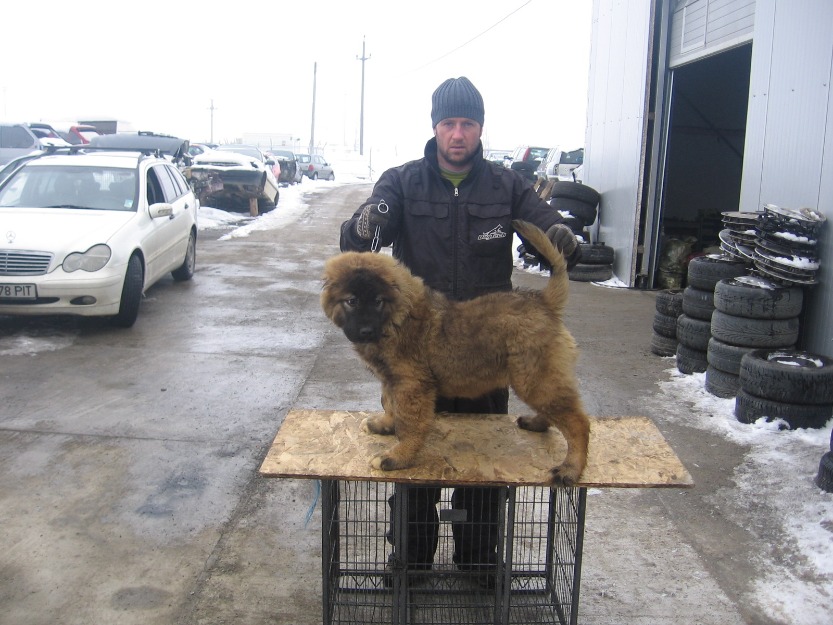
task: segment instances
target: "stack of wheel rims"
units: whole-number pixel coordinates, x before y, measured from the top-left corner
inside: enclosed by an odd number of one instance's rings
[[[713,301],[716,284],[723,279],[744,275],[748,269],[747,265],[724,254],[710,254],[693,258],[689,263],[687,271],[687,285],[683,292],[682,305],[682,314],[676,319],[676,337],[678,342],[676,354],[677,369],[682,373],[689,374],[706,372],[708,368],[707,352],[711,333],[711,318],[715,309]]]
[[[715,287],[714,298],[715,311],[712,317],[707,355],[706,388],[710,393],[723,398],[735,397],[739,388],[740,362],[745,354],[756,349],[769,348],[792,348],[797,341],[799,329],[799,317],[803,304],[803,290],[799,287],[782,285],[761,276],[747,275],[719,281]]]
[[[768,421],[779,419],[791,429],[824,427],[833,414],[833,359],[807,352],[790,349],[762,349],[748,352],[742,357],[739,376],[740,384],[736,400],[735,417],[743,423],[753,423],[764,417]]]
[[[676,337],[676,324],[677,318],[682,312],[683,289],[666,289],[658,292],[656,296],[655,309],[653,324],[653,332],[651,342],[651,351],[656,355],[664,357],[675,356],[677,351],[678,341]]]

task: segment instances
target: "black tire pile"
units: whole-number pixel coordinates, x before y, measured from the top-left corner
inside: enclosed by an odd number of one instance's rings
[[[830,451],[824,453],[821,459],[818,472],[815,481],[818,487],[827,492],[833,492],[833,431],[831,433]]]
[[[682,307],[683,289],[665,289],[656,294],[655,311],[652,329],[651,352],[658,356],[667,357],[676,355],[678,344],[676,336],[676,325],[677,317],[682,314]]]
[[[614,248],[601,243],[580,243],[581,251],[581,259],[568,273],[569,279],[573,281],[590,282],[602,282],[611,279],[613,275]]]
[[[739,376],[743,355],[754,350],[766,348],[793,348],[798,337],[799,325],[798,317],[803,307],[803,290],[799,287],[783,286],[766,278],[750,275],[720,280],[715,287],[714,298],[715,311],[712,317],[710,330],[711,334],[707,351],[708,368],[706,372],[706,389],[714,395],[724,398],[736,397],[740,386]]]
[[[687,287],[683,290],[682,313],[676,320],[676,336],[678,343],[676,354],[677,368],[681,373],[688,374],[707,372],[709,362],[707,355],[711,332],[711,322],[714,310],[713,300],[715,287],[720,280],[743,275],[747,272],[747,266],[724,254],[711,254],[693,258],[689,263],[687,271]]]
[[[584,230],[595,222],[598,215],[598,207],[600,199],[600,194],[594,188],[577,182],[565,181],[558,181],[553,185],[549,202],[552,207],[561,213],[565,223],[578,236],[584,237]]]
[[[764,416],[767,420],[782,419],[791,429],[823,427],[833,414],[833,359],[807,352],[790,349],[763,349],[750,351],[742,357],[739,376],[740,386],[736,397],[735,416],[742,423],[753,423]]]

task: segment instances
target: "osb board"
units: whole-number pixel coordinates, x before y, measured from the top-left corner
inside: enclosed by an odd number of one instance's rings
[[[522,430],[515,423],[515,417],[504,415],[439,415],[416,466],[405,470],[383,471],[370,468],[369,460],[395,443],[394,437],[366,433],[360,430],[361,421],[374,413],[318,410],[292,410],[287,415],[260,469],[263,476],[366,481],[501,485],[547,485],[550,469],[562,460],[566,451],[566,442],[556,429],[541,434]],[[692,478],[653,423],[646,416],[616,418],[592,418],[588,463],[582,475],[580,486],[631,487],[692,487]]]

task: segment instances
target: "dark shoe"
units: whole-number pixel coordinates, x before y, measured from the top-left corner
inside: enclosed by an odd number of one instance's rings
[[[395,573],[405,568],[399,559],[390,554],[384,568],[383,577],[383,584],[385,588],[389,589],[393,587],[393,578]],[[409,580],[413,583],[423,580],[426,577],[416,572],[424,571],[427,575],[432,569],[432,562],[425,563],[421,562],[414,564],[408,564],[407,567]]]

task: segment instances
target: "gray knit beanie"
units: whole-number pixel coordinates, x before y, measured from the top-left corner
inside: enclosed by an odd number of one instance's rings
[[[435,91],[432,96],[432,127],[435,127],[442,119],[457,117],[471,119],[477,122],[482,126],[484,121],[484,105],[482,96],[468,78],[464,77],[450,78],[443,82]]]

